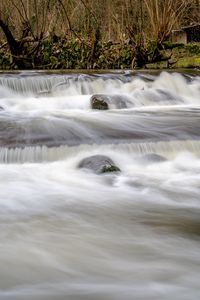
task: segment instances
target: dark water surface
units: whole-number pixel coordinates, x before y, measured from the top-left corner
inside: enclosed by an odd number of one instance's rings
[[[164,72],[160,74],[153,73],[79,74],[49,74],[25,72],[21,73],[0,73],[0,166],[0,299],[33,300],[37,299],[88,300],[196,300],[200,299],[200,157],[200,77],[197,72],[184,74]],[[86,157],[99,154],[109,156],[121,170],[121,173],[98,175],[85,169],[78,169],[79,162]],[[94,94],[118,95],[127,99],[126,108],[121,109],[118,101],[112,103],[108,111],[93,111],[90,106],[90,97]],[[156,159],[160,154],[163,159]]]

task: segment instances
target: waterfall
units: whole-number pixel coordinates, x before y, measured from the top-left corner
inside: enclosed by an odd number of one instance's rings
[[[175,157],[177,153],[184,152],[189,152],[193,153],[198,156],[200,153],[200,141],[190,140],[184,141],[177,141],[159,142],[129,143],[100,145],[96,144],[89,145],[85,144],[82,144],[78,146],[69,146],[63,145],[56,147],[38,146],[19,148],[12,148],[0,147],[0,163],[25,163],[46,162],[69,159],[82,153],[90,153],[99,154],[114,151],[114,152],[125,153],[135,155],[141,155],[154,153],[160,155],[162,155],[170,159]]]

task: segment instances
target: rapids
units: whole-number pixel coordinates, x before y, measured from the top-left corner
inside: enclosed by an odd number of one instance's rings
[[[159,75],[146,73],[80,74],[49,74],[29,72],[0,74],[0,300],[133,300],[198,300],[200,296],[199,282],[200,278],[200,80],[200,75],[163,72]],[[120,169],[121,173],[111,173],[99,175],[85,169],[78,169],[79,161],[95,154],[106,155],[111,158]],[[120,109],[117,102],[107,111],[91,110],[90,99],[93,94],[119,95],[127,97],[127,108]],[[160,155],[165,159],[156,161],[152,154]]]

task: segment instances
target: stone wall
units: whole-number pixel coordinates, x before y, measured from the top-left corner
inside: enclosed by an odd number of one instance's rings
[[[187,42],[187,33],[183,30],[173,30],[172,33],[172,43],[181,43],[186,44]]]

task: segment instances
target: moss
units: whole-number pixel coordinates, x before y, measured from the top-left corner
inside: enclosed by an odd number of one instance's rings
[[[173,43],[170,41],[164,41],[163,44],[164,48],[167,49],[172,49],[176,48],[178,49],[182,49],[186,46],[182,43]]]
[[[200,67],[200,56],[196,57],[186,57],[178,59],[178,60],[174,65],[173,63],[173,68],[189,68]]]
[[[101,171],[101,173],[105,173],[116,172],[120,172],[120,170],[117,166],[111,165],[107,165],[109,166],[104,166]]]
[[[189,44],[184,47],[188,50],[189,53],[198,55],[199,53],[200,55],[200,46],[196,44]]]
[[[174,45],[171,41],[167,40],[169,41],[164,41],[163,43],[164,49],[173,49],[174,47]]]

